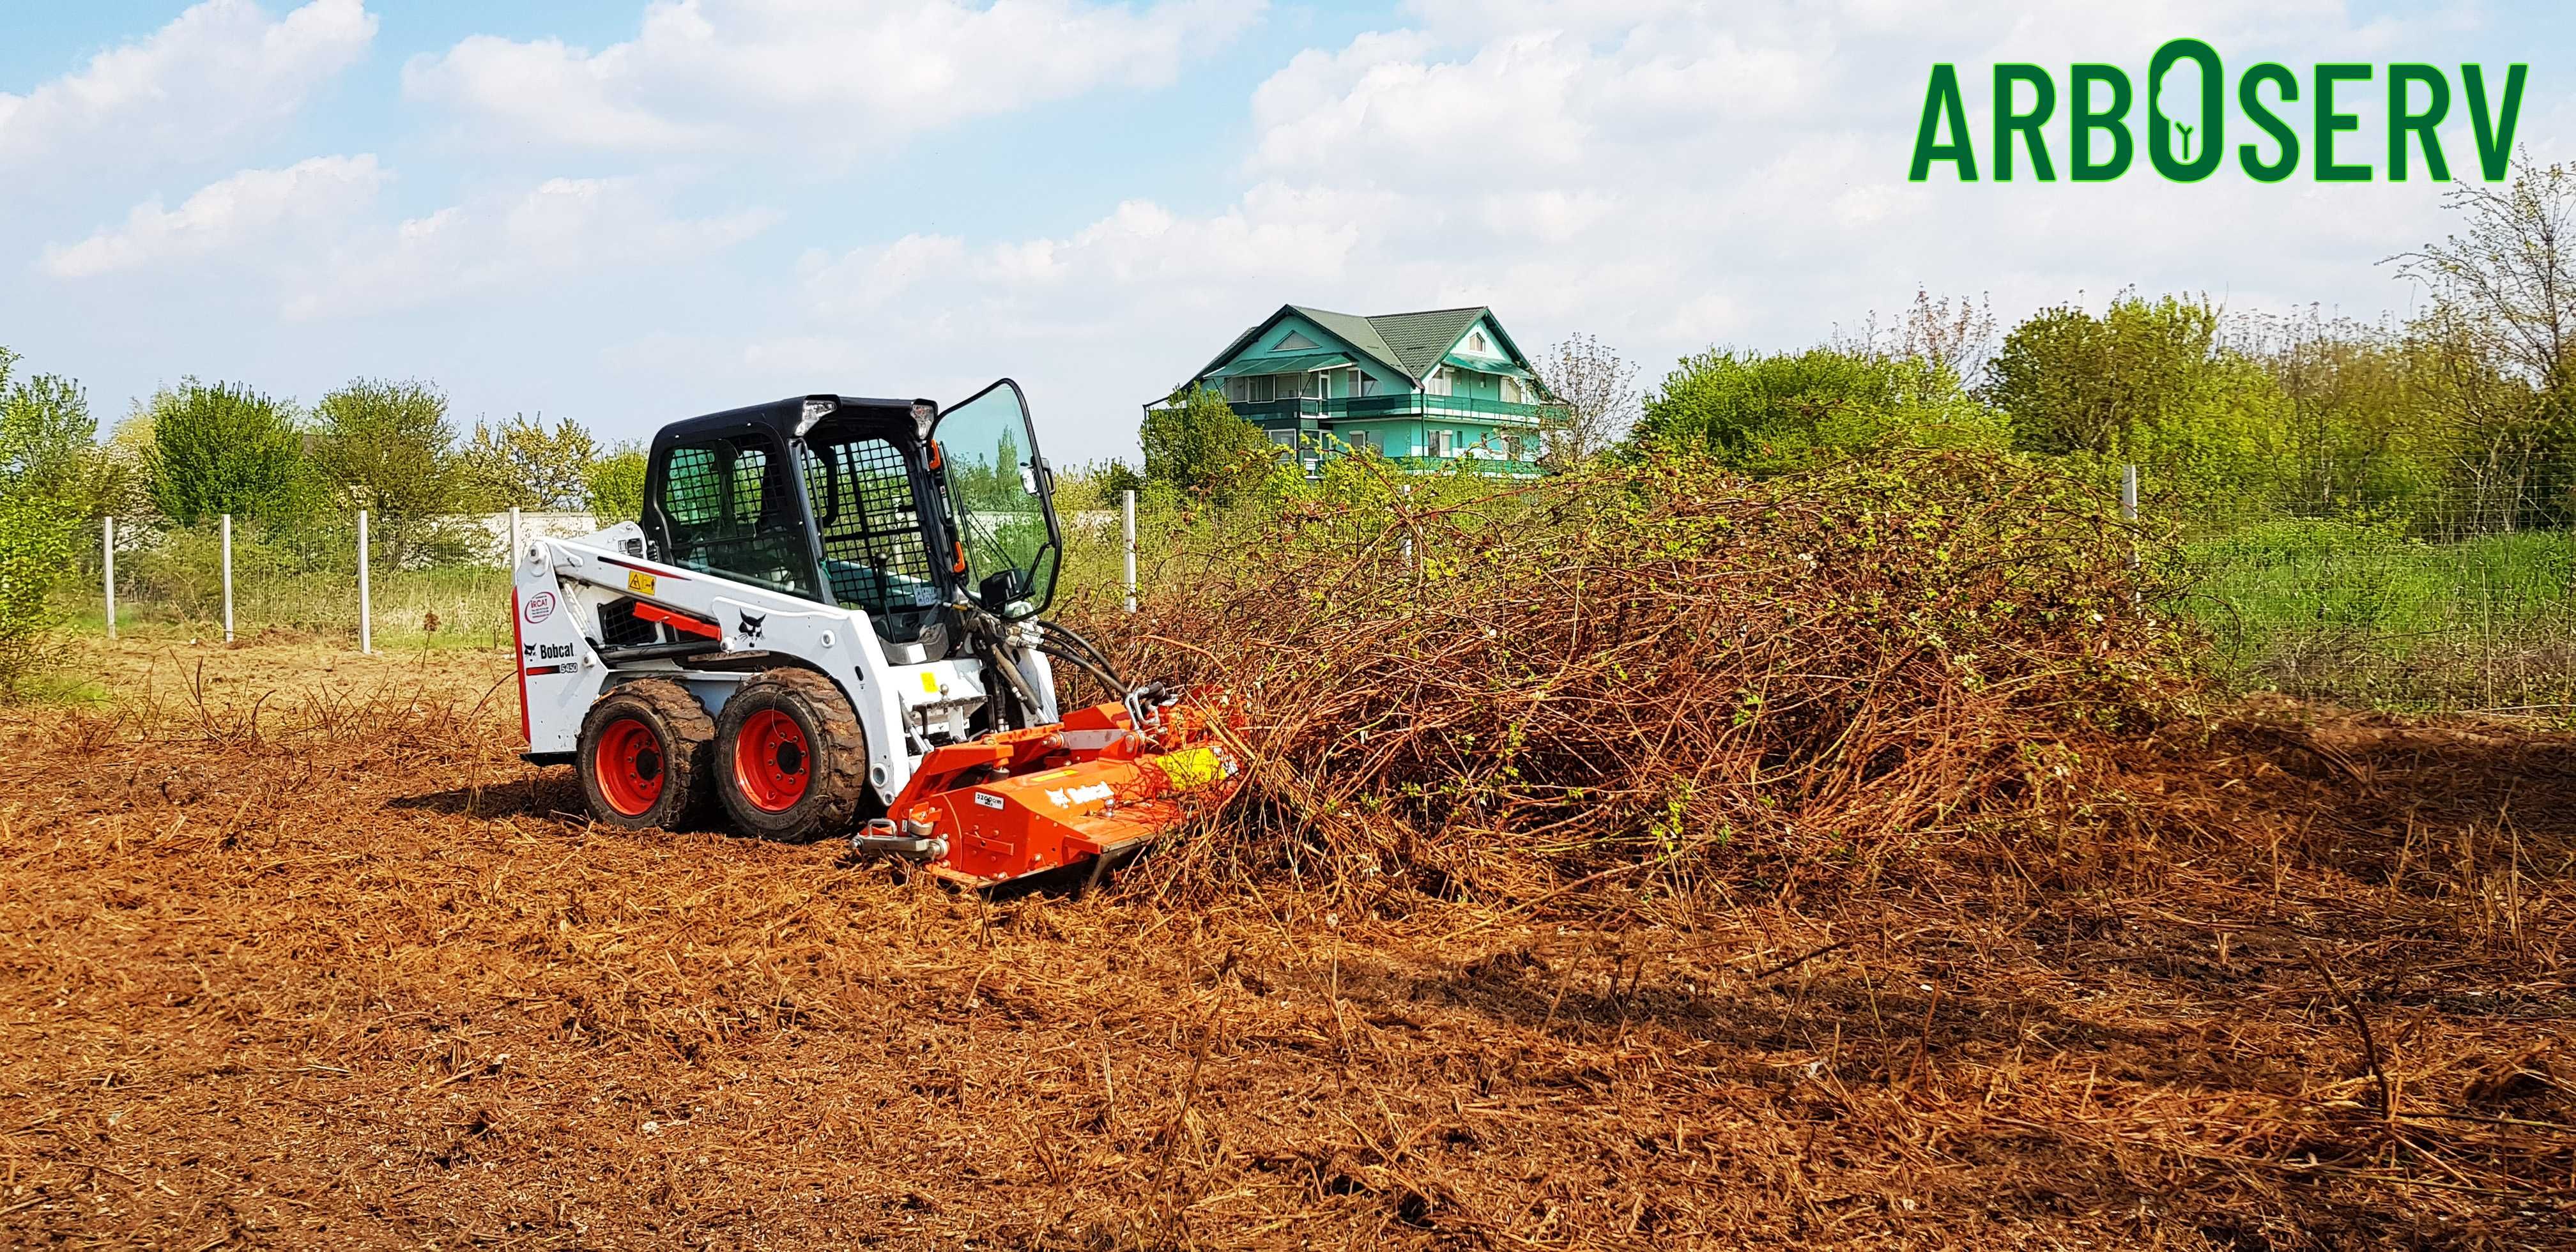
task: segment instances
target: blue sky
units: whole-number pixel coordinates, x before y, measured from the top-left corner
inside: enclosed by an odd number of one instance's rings
[[[188,375],[237,380],[308,402],[350,376],[426,377],[448,390],[458,418],[540,411],[632,439],[677,416],[813,390],[957,396],[1002,373],[1026,385],[1059,461],[1132,454],[1136,404],[1184,377],[1243,325],[1290,301],[1365,313],[1487,302],[1528,349],[1588,331],[1659,375],[1677,355],[1709,346],[1799,347],[1914,294],[1986,295],[2007,322],[2047,302],[2099,302],[2122,287],[2205,292],[2235,309],[2403,316],[2416,297],[2377,262],[2445,229],[2438,184],[2169,183],[2144,170],[2111,185],[1908,183],[1905,168],[1929,64],[1958,62],[1978,130],[1992,61],[2144,63],[2168,37],[2206,37],[2235,70],[2258,60],[2531,64],[2518,139],[2540,160],[2563,159],[2576,102],[2564,5],[2268,3],[2014,4],[1967,0],[1697,3],[1419,0],[1347,7],[1236,0],[877,0],[581,0],[554,4],[99,0],[13,7],[0,64],[0,337],[31,369],[79,378],[109,423],[158,385]],[[2456,172],[2472,166],[2464,105],[2444,129]],[[2379,144],[2368,91],[2358,146]]]

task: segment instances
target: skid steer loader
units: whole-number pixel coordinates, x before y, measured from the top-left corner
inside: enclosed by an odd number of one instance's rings
[[[528,539],[515,552],[513,606],[528,761],[573,765],[595,820],[633,829],[678,826],[718,806],[742,832],[798,842],[846,833],[859,851],[917,859],[947,879],[976,887],[1087,864],[1092,875],[1137,850],[1179,816],[1178,793],[1232,776],[1238,765],[1215,735],[1223,699],[1124,683],[1100,649],[1040,615],[1052,599],[1063,546],[1051,485],[1020,388],[1006,378],[958,405],[819,394],[711,414],[666,426],[652,442],[642,517],[577,539]],[[1115,698],[1060,714],[1054,664],[1060,660]]]

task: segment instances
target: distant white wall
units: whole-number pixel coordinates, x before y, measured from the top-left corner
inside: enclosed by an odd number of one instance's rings
[[[592,514],[585,512],[546,512],[529,511],[519,514],[522,538],[575,538],[598,531],[603,527]],[[489,555],[493,564],[506,568],[511,562],[511,555],[506,551],[510,533],[510,514],[505,511],[465,519],[489,535]]]

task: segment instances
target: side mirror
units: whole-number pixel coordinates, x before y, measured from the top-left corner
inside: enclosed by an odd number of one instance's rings
[[[1030,593],[1027,575],[1019,568],[1004,568],[989,575],[980,582],[977,596],[978,602],[987,612],[1001,614],[1014,602],[1027,599]]]

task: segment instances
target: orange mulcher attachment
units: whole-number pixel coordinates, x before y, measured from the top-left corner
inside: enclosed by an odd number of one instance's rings
[[[1129,706],[1103,704],[1074,711],[1052,726],[997,733],[968,743],[931,749],[884,818],[852,840],[861,850],[917,850],[933,873],[960,884],[979,888],[1091,860],[1094,877],[1114,860],[1136,852],[1182,816],[1177,794],[1233,777],[1240,765],[1213,733],[1214,722],[1231,711],[1220,694],[1193,691],[1187,700],[1164,706],[1139,705],[1149,722],[1141,734]]]

